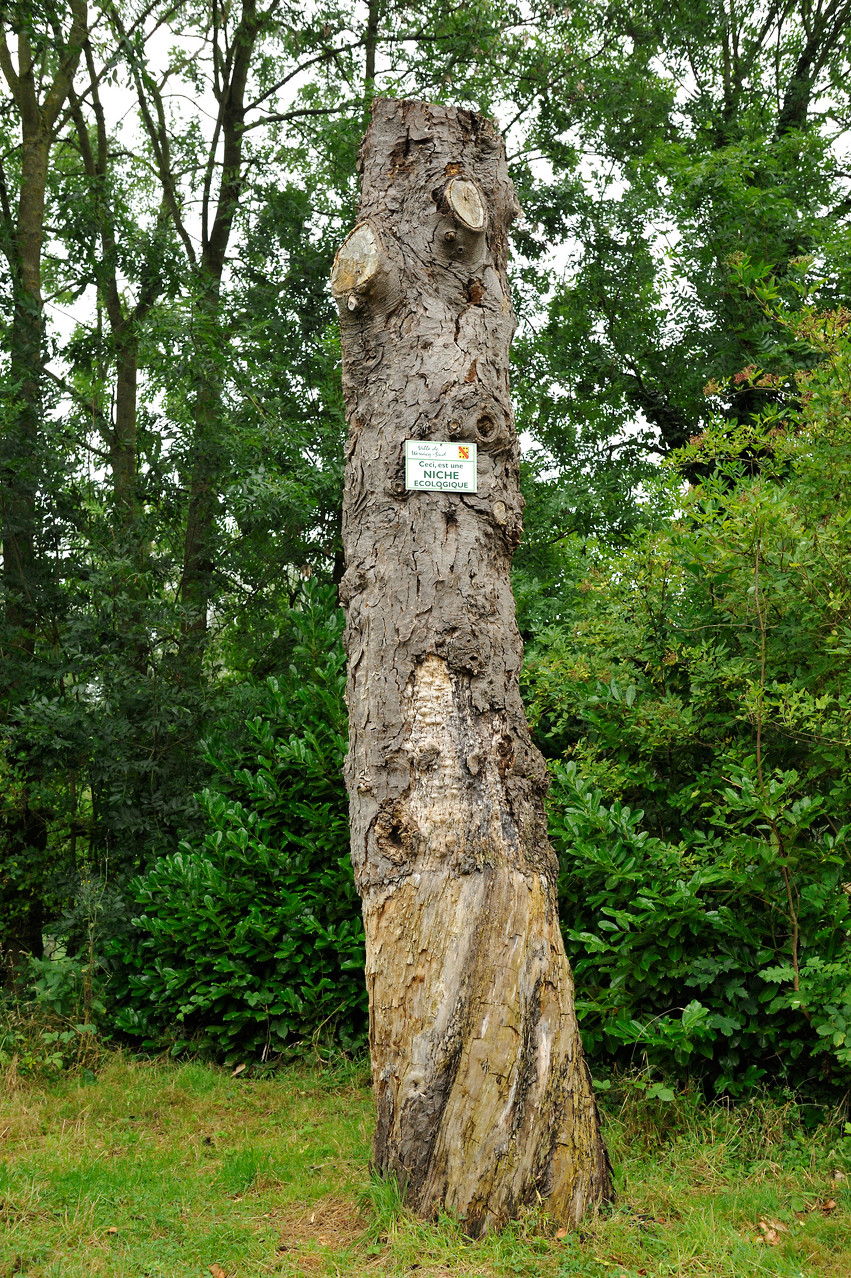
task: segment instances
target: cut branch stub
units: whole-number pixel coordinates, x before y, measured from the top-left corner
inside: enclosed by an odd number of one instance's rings
[[[365,918],[373,1082],[378,1118],[373,1157],[379,1171],[396,1175],[412,1207],[425,1214],[449,1210],[474,1234],[543,1199],[555,1221],[575,1224],[588,1207],[611,1194],[608,1166],[574,1012],[572,984],[557,916],[557,864],[545,830],[546,765],[531,741],[518,688],[522,653],[510,585],[511,558],[522,531],[518,444],[509,395],[508,358],[514,323],[507,273],[508,226],[518,210],[501,139],[490,122],[468,111],[418,102],[378,100],[358,158],[362,181],[358,225],[337,253],[331,285],[341,313],[344,391],[349,425],[343,519],[347,566],[340,590],[347,613],[349,748],[347,763],[353,864]],[[410,438],[478,442],[478,493],[404,492],[403,443]]]
[[[447,205],[454,218],[470,231],[479,232],[484,231],[485,221],[485,209],[476,186],[469,180],[454,178],[447,185],[445,196]]]
[[[332,292],[339,306],[353,312],[359,310],[367,299],[374,304],[394,304],[398,290],[398,271],[386,252],[377,228],[365,220],[358,224],[347,237],[336,254],[331,273]]]
[[[358,290],[365,290],[374,279],[379,269],[380,247],[378,236],[369,223],[362,223],[353,229],[335,256],[331,277],[331,284],[335,297],[345,295],[348,303],[353,293],[356,297]],[[356,306],[349,305],[349,309],[354,310]]]

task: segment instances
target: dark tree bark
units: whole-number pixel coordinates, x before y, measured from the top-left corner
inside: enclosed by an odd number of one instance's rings
[[[0,13],[0,66],[20,122],[20,175],[16,225],[5,228],[4,241],[10,269],[14,310],[9,338],[10,364],[0,454],[0,500],[6,619],[13,648],[31,658],[37,614],[36,510],[43,373],[43,311],[41,275],[48,163],[58,120],[70,91],[85,35],[87,7],[83,0],[71,0],[69,33],[58,53],[53,79],[44,78],[44,53],[33,47],[28,10]],[[17,66],[6,40],[7,21],[17,40]],[[4,207],[4,216],[11,224],[12,211]]]
[[[220,71],[213,86],[219,107],[214,145],[210,148],[202,209],[202,253],[195,272],[200,289],[196,307],[202,339],[197,352],[198,390],[193,407],[194,427],[188,512],[185,535],[181,595],[186,611],[182,650],[188,665],[200,671],[200,662],[207,639],[208,614],[214,591],[214,575],[217,556],[217,525],[221,504],[220,491],[225,472],[227,451],[222,438],[221,394],[224,375],[223,356],[227,343],[221,312],[221,288],[229,242],[245,183],[244,154],[247,80],[262,26],[271,13],[258,11],[256,0],[242,0],[241,15],[230,46],[219,60]],[[219,137],[222,149],[217,197],[212,197],[212,180]],[[214,39],[225,41],[225,33],[214,23]]]
[[[128,609],[114,612],[115,623],[120,628],[129,666],[144,676],[149,666],[150,653],[143,613],[144,584],[148,545],[145,537],[138,451],[138,381],[141,328],[163,289],[163,274],[155,269],[142,270],[136,303],[128,303],[119,284],[119,243],[121,234],[111,189],[110,150],[106,115],[99,91],[100,78],[91,41],[88,37],[84,49],[88,80],[83,98],[90,100],[95,127],[90,131],[81,96],[71,92],[71,113],[76,127],[78,147],[88,181],[98,239],[91,246],[93,274],[110,329],[115,381],[112,413],[98,412],[99,432],[107,447],[112,484],[116,557],[113,580],[115,594],[132,600]],[[169,213],[162,204],[159,215],[161,230]]]
[[[608,1163],[574,1012],[572,983],[557,918],[557,862],[547,837],[544,801],[549,773],[531,741],[517,683],[523,655],[508,572],[522,529],[517,440],[509,397],[508,356],[515,323],[506,270],[508,228],[518,209],[501,139],[489,121],[467,111],[409,101],[377,100],[359,160],[362,183],[358,225],[337,254],[331,280],[341,317],[344,386],[349,424],[343,526],[347,565],[340,592],[347,611],[349,750],[347,765],[354,867],[365,919],[373,1081],[378,1114],[374,1151],[376,1167],[399,1178],[415,1211],[452,1211],[474,1235],[542,1199],[557,1222],[573,1223],[611,1191]],[[404,439],[477,441],[478,495],[404,491]]]
[[[364,93],[364,105],[366,113],[366,121],[369,117],[369,111],[375,90],[376,58],[380,14],[379,9],[379,0],[368,0],[367,21],[364,38],[365,60]]]

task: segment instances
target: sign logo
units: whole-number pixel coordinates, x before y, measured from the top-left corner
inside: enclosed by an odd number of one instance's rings
[[[459,459],[468,460],[470,455],[469,447],[465,446],[459,446]]]

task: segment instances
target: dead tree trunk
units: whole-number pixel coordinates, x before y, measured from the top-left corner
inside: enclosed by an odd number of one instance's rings
[[[376,1166],[400,1179],[412,1208],[427,1215],[446,1208],[476,1234],[542,1199],[557,1222],[576,1223],[589,1206],[610,1195],[609,1168],[574,1013],[572,983],[558,924],[555,857],[547,837],[544,803],[549,774],[531,741],[517,683],[523,653],[508,575],[521,531],[517,438],[509,399],[508,356],[515,324],[506,271],[508,227],[518,210],[501,139],[490,122],[468,111],[412,101],[378,100],[358,159],[362,182],[358,224],[336,256],[331,282],[341,315],[344,385],[349,423],[343,533],[348,565],[339,590],[346,607],[350,744],[347,766],[354,866],[365,918],[373,1084],[377,1103]],[[478,443],[478,493],[405,492],[402,451],[406,438]]]

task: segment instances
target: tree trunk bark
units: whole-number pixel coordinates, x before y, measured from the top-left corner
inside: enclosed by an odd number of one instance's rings
[[[116,523],[124,536],[134,535],[134,541],[138,542],[140,519],[140,507],[138,487],[137,429],[137,397],[139,337],[134,318],[122,315],[119,323],[112,328],[115,345],[115,405],[114,422],[109,449]]]
[[[31,659],[34,650],[38,587],[36,583],[36,500],[38,484],[43,345],[43,318],[40,275],[49,144],[48,134],[36,124],[28,130],[24,117],[19,207],[13,287],[14,309],[10,337],[9,405],[3,434],[0,493],[3,521],[3,559],[6,615],[13,647]]]
[[[341,315],[344,387],[349,425],[343,527],[347,564],[340,591],[347,613],[349,752],[346,766],[351,810],[352,855],[365,920],[372,1068],[378,1118],[374,1149],[376,1168],[399,1179],[412,1208],[426,1215],[447,1209],[475,1236],[541,1199],[559,1223],[576,1224],[588,1208],[611,1194],[609,1167],[574,1012],[572,983],[557,917],[557,862],[547,837],[544,803],[548,771],[529,734],[517,683],[523,654],[508,573],[522,530],[518,444],[509,397],[508,356],[515,323],[506,270],[508,228],[518,209],[501,139],[490,122],[463,109],[379,98],[358,159],[362,181],[358,223],[336,257],[331,282]],[[478,452],[478,494],[404,491],[403,440],[476,441]]]
[[[193,436],[190,454],[190,476],[180,596],[184,611],[181,633],[181,655],[183,666],[193,683],[202,680],[203,660],[208,638],[209,611],[214,592],[214,578],[218,548],[218,520],[221,510],[221,490],[226,461],[222,407],[223,361],[227,343],[220,319],[219,278],[209,286],[209,294],[195,304],[195,323],[199,331],[194,340],[195,376],[198,385],[192,408]]]

